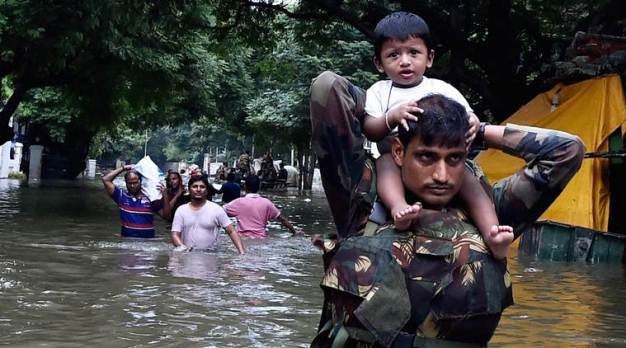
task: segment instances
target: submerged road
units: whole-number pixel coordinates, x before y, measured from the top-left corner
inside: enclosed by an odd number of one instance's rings
[[[17,181],[0,178],[0,344],[12,346],[107,347],[307,347],[315,333],[320,313],[322,293],[318,285],[322,274],[320,254],[305,237],[293,238],[277,224],[270,225],[270,237],[262,241],[247,241],[248,255],[236,256],[227,237],[223,235],[220,252],[214,253],[174,253],[169,243],[167,225],[160,220],[157,225],[157,238],[153,240],[120,239],[117,208],[104,192],[99,181],[45,182],[38,186],[21,186]],[[599,265],[536,262],[513,254],[509,261],[513,281],[516,305],[506,310],[490,347],[626,347],[626,275],[623,264]],[[302,195],[293,190],[267,194],[283,209],[283,213],[307,234],[331,232],[333,227],[323,193],[315,192]]]

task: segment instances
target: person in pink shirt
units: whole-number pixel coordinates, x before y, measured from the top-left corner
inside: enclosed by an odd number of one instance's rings
[[[248,175],[245,181],[245,189],[247,193],[244,197],[238,198],[223,206],[228,216],[237,218],[237,230],[240,235],[251,238],[265,238],[267,235],[266,229],[267,223],[271,220],[277,220],[294,235],[299,234],[288,220],[282,216],[280,210],[268,199],[261,196],[257,193],[260,186],[260,180],[258,176],[254,175]]]

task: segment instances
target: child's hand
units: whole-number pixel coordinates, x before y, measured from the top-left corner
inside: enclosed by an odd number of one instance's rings
[[[409,130],[407,120],[417,121],[418,117],[414,114],[419,113],[423,113],[423,109],[422,109],[417,106],[417,102],[412,101],[398,106],[388,111],[385,116],[387,119],[387,124],[391,130],[395,126],[399,124],[403,126],[407,130]]]
[[[466,137],[466,144],[469,146],[475,138],[480,124],[480,120],[478,118],[473,112],[469,112],[468,115],[469,128],[465,135]]]

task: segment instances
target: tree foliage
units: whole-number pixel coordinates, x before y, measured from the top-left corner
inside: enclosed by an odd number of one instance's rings
[[[373,29],[378,20],[392,11],[405,10],[419,14],[428,22],[436,42],[436,65],[427,74],[449,81],[460,89],[483,118],[500,121],[540,90],[551,73],[550,63],[561,58],[574,33],[580,30],[624,36],[625,2],[618,0],[505,0],[501,1],[305,0],[298,2],[271,0],[250,1],[246,0],[163,0],[133,1],[5,0],[0,2],[0,124],[5,125],[16,110],[20,118],[45,127],[53,138],[69,145],[63,151],[79,149],[76,163],[94,135],[97,146],[91,154],[141,150],[146,128],[150,136],[149,146],[159,146],[158,156],[165,160],[176,158],[194,160],[212,144],[227,143],[242,150],[254,144],[265,149],[295,145],[302,153],[307,151],[310,137],[308,114],[308,87],[312,79],[324,70],[333,70],[365,88],[380,77],[371,64]],[[12,138],[8,129],[0,126],[0,141]],[[106,151],[101,147],[108,142],[115,151]]]
[[[378,20],[392,11],[403,10],[419,14],[428,22],[436,42],[436,57],[435,66],[428,74],[449,81],[465,93],[476,110],[497,121],[502,120],[545,86],[545,81],[553,72],[547,68],[554,60],[562,59],[566,48],[577,30],[619,35],[625,35],[626,5],[622,0],[581,0],[567,1],[563,0],[545,1],[536,0],[470,1],[446,1],[440,0],[422,1],[304,0],[292,7],[278,1],[266,1],[254,2],[243,0],[234,6],[239,14],[231,22],[239,18],[247,18],[261,12],[256,21],[231,23],[231,27],[239,27],[257,31],[272,12],[277,16],[287,16],[298,22],[298,27],[303,35],[296,37],[304,48],[313,42],[334,41],[339,40],[336,32],[329,30],[333,23],[341,23],[351,27],[362,35],[362,39],[373,40],[373,29]],[[367,70],[367,66],[359,64],[360,69]]]

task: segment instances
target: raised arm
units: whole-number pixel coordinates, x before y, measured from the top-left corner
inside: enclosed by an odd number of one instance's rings
[[[102,180],[105,189],[110,196],[113,193],[115,189],[115,184],[114,186],[113,180],[123,171],[132,169],[132,165],[127,165],[120,167],[111,171],[100,179]]]
[[[159,190],[160,190],[162,196],[161,201],[163,206],[162,207],[158,212],[159,216],[168,221],[172,219],[172,208],[171,210],[172,204],[170,199],[169,199],[166,187],[160,184],[158,185],[157,185]]]
[[[512,175],[497,182],[493,188],[496,210],[501,224],[513,226],[515,231],[516,238],[546,210],[562,191],[581,165],[585,149],[584,144],[577,136],[560,131],[509,124],[505,126],[486,126],[484,135],[485,143],[488,147],[499,149],[513,156],[526,160],[526,165]]]

